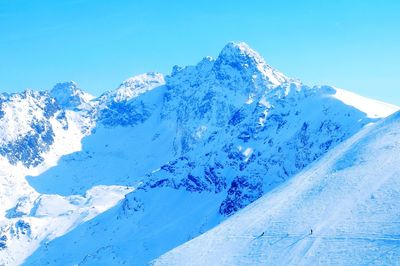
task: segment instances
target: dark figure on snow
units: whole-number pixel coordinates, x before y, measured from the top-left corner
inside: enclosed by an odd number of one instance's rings
[[[310,235],[314,234],[313,233],[313,229],[310,230]]]

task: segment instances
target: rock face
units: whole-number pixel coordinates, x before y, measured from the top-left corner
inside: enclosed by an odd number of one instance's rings
[[[400,183],[399,155],[400,111],[385,120],[365,128],[336,147],[325,157],[275,191],[264,196],[242,211],[206,233],[176,248],[157,259],[151,264],[158,265],[297,265],[397,265],[400,258],[400,252],[398,245]]]
[[[94,97],[78,88],[78,85],[73,81],[62,83],[56,84],[50,92],[50,94],[57,102],[61,106],[66,109],[82,108],[90,102]]]
[[[29,92],[2,96],[0,122],[2,137],[0,152],[8,163],[23,170],[18,176],[21,188],[3,210],[8,216],[4,220],[6,225],[0,233],[0,255],[6,263],[17,260],[36,265],[49,264],[143,264],[210,229],[311,165],[333,148],[359,131],[367,124],[381,119],[352,106],[352,102],[369,101],[356,95],[346,98],[338,97],[338,89],[327,86],[309,87],[296,80],[291,79],[269,66],[261,56],[243,43],[228,43],[216,59],[207,57],[194,66],[174,67],[171,75],[165,77],[158,73],[147,73],[126,80],[115,90],[92,99],[73,82],[57,84],[51,92]],[[67,138],[82,145],[73,150],[64,148],[60,143]],[[30,227],[21,226],[25,237],[18,237],[12,230],[20,220]],[[48,233],[35,228],[39,224],[44,227],[49,224],[59,226]],[[374,102],[387,113],[393,112],[398,108]],[[12,127],[6,127],[12,116],[17,117],[12,134],[6,134]],[[12,246],[23,245],[28,248],[26,252],[14,251]],[[119,197],[125,198],[112,208],[109,204]],[[22,104],[26,113],[15,114]],[[62,212],[50,203],[57,202]],[[98,198],[114,199],[107,203]],[[33,187],[37,192],[25,192]]]
[[[2,94],[0,97],[0,132],[1,136],[0,145],[0,154],[9,160],[10,163],[14,165],[21,163],[26,167],[34,167],[43,162],[43,154],[49,151],[50,147],[54,141],[54,127],[60,127],[67,130],[68,126],[68,122],[65,115],[65,112],[47,92],[37,92],[28,90],[19,94]]]

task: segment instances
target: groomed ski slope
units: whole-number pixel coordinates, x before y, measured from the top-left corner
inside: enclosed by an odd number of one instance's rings
[[[319,161],[280,187],[269,193],[218,226],[204,234],[174,249],[152,262],[155,265],[400,265],[400,111],[374,125],[369,125],[333,150]]]

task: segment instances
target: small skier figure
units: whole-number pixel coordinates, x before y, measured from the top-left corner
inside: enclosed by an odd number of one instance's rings
[[[263,236],[264,236],[265,232],[261,232],[263,233],[261,234],[256,238],[259,238]]]
[[[313,233],[313,229],[310,230],[310,235],[314,234]]]

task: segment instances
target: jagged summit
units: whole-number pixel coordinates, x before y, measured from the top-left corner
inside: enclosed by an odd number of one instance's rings
[[[73,81],[68,81],[70,82],[57,83],[50,92],[50,95],[63,107],[68,109],[72,109],[80,106],[87,103],[95,97],[85,92],[79,88],[77,83]]]
[[[263,61],[263,59],[257,52],[252,49],[251,49],[249,45],[243,42],[228,42],[221,51],[218,57],[222,57],[226,59],[231,59],[235,60],[235,58],[244,56],[253,58],[257,61]]]
[[[272,85],[279,85],[290,80],[285,75],[268,65],[262,56],[258,53],[249,47],[250,46],[243,42],[229,42],[222,50],[216,60],[215,65],[215,69],[222,72],[226,71],[230,68],[240,71],[254,79],[261,79],[268,82]]]
[[[209,57],[205,57],[197,65],[184,67],[174,66],[171,75],[166,77],[166,82],[168,87],[177,89],[181,93],[187,93],[191,94],[194,93],[186,88],[196,88],[196,94],[200,94],[212,90],[221,94],[221,97],[231,97],[231,103],[236,103],[261,94],[265,91],[276,87],[284,83],[294,82],[294,80],[287,77],[280,72],[268,65],[263,58],[246,44],[242,42],[241,43],[229,42],[221,51],[216,59]]]

